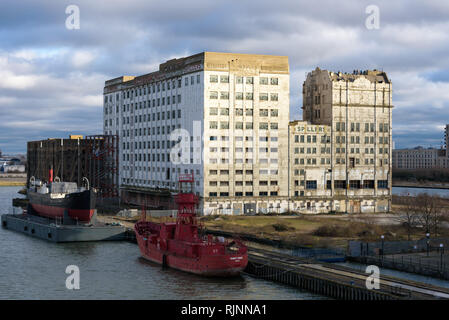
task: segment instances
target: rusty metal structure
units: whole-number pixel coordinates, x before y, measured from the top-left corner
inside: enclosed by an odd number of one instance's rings
[[[87,177],[90,181],[90,185],[98,190],[98,199],[119,198],[119,139],[117,135],[91,135],[84,138],[68,139],[59,138],[28,142],[27,147],[27,159],[28,163],[27,178],[27,185],[32,176],[41,181],[47,181],[49,169],[53,168],[54,176],[59,177],[61,181],[81,183],[83,177]]]

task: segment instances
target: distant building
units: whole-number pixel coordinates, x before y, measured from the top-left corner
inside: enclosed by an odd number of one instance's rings
[[[25,171],[25,165],[16,164],[12,164],[10,165],[4,165],[0,170],[1,171],[5,173],[24,173]]]
[[[16,158],[8,158],[2,157],[4,158],[0,158],[0,172],[6,172],[5,167],[15,165],[19,165],[21,161],[20,159]]]
[[[393,169],[400,170],[434,169],[449,169],[449,156],[447,147],[449,143],[449,123],[445,128],[445,144],[444,148],[425,148],[418,146],[414,148],[402,149],[393,149]]]

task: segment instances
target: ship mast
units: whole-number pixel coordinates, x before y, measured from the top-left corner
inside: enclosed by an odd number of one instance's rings
[[[192,174],[184,174],[179,176],[179,193],[175,196],[175,200],[178,205],[178,210],[175,234],[175,239],[177,240],[194,242],[198,240],[198,229],[195,210],[198,202],[198,197],[193,193],[194,179],[193,172]]]

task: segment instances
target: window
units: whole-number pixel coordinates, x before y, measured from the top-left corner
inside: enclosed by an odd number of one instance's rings
[[[278,101],[278,94],[276,93],[271,93],[270,96],[270,100],[273,101]]]
[[[270,81],[271,85],[278,85],[278,78],[271,78]]]
[[[253,77],[247,77],[246,80],[246,84],[253,84]]]
[[[218,129],[218,125],[217,121],[210,121],[210,129]]]
[[[210,94],[210,99],[218,99],[218,92],[216,91],[211,91]]]
[[[260,93],[259,98],[260,101],[268,101],[268,93]]]
[[[317,189],[317,181],[315,180],[310,180],[306,181],[306,189]]]
[[[210,75],[210,83],[218,83],[218,76],[216,75]]]
[[[227,75],[221,75],[220,78],[220,82],[223,83],[229,83],[229,76]]]
[[[361,187],[361,185],[360,180],[350,180],[350,181],[349,185],[350,189],[360,189]]]
[[[235,99],[238,100],[243,100],[243,92],[236,92]]]
[[[220,99],[227,100],[229,99],[229,92],[222,92],[224,91],[220,92]]]
[[[337,189],[346,189],[346,180],[334,180],[334,188]]]
[[[378,180],[378,188],[381,189],[388,189],[388,180]]]
[[[261,116],[268,116],[268,109],[260,109],[259,114]]]
[[[363,183],[363,188],[366,189],[374,189],[374,180],[364,180]],[[368,160],[367,158],[366,160]]]
[[[259,123],[259,129],[262,130],[268,130],[268,123],[264,122],[260,122],[262,123]]]
[[[218,108],[210,108],[210,115],[218,115]]]
[[[268,78],[266,77],[260,77],[260,85],[268,85]]]
[[[229,129],[229,122],[220,122],[220,129]]]
[[[251,92],[247,92],[245,96],[245,99],[248,100],[253,100],[253,93]]]

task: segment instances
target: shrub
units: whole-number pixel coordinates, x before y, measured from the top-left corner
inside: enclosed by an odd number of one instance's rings
[[[291,230],[294,230],[295,228],[287,226],[287,225],[280,223],[275,223],[277,224],[273,224],[272,227],[276,230],[274,231],[281,232],[287,231]]]

